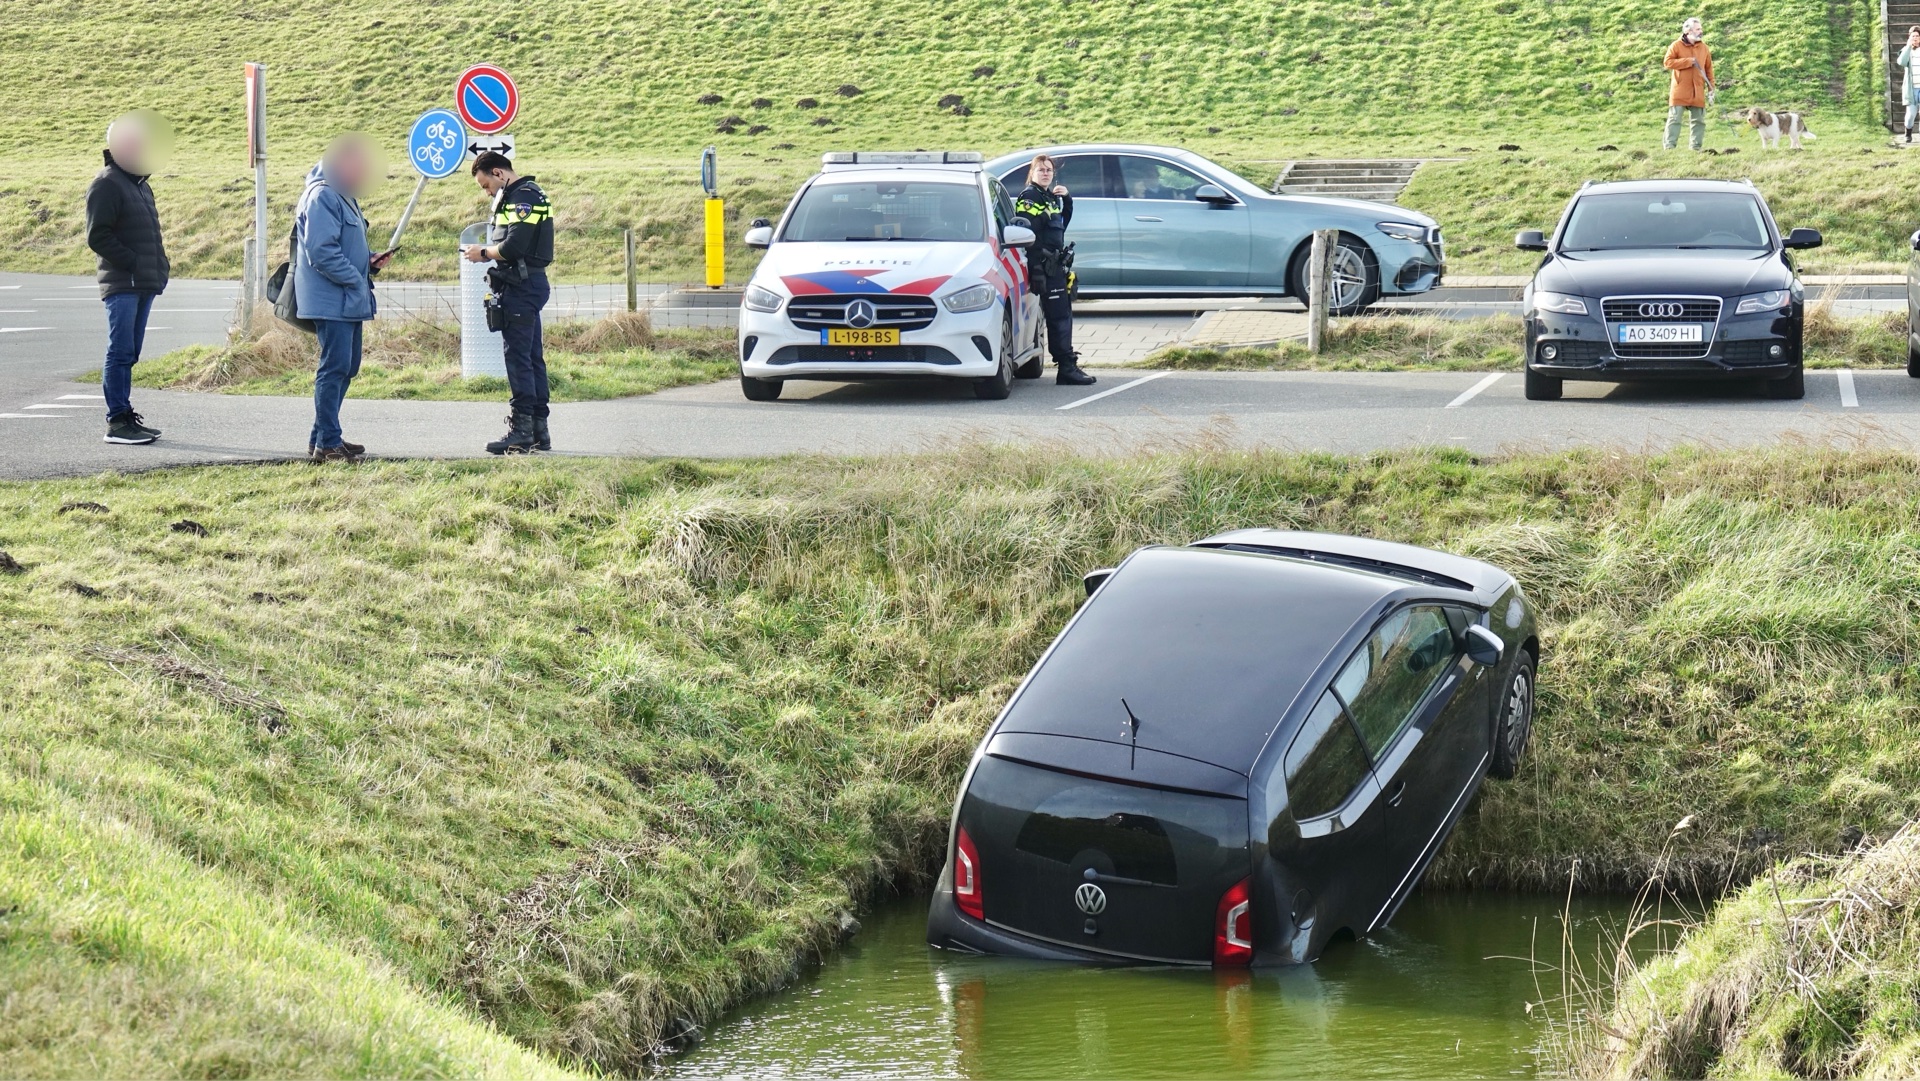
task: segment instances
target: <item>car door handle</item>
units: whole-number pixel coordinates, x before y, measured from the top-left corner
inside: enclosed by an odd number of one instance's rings
[[[1133,219],[1139,222],[1149,222],[1154,223],[1163,222],[1163,218],[1157,216],[1137,215]]]
[[[1391,806],[1397,807],[1401,803],[1406,791],[1406,782],[1402,780],[1396,783],[1386,796],[1387,803]]]

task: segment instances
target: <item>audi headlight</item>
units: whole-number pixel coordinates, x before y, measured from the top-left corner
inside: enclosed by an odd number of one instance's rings
[[[1389,221],[1376,223],[1376,228],[1385,235],[1399,240],[1422,243],[1426,241],[1429,232],[1428,227],[1419,224]]]
[[[1785,307],[1791,302],[1791,293],[1787,290],[1774,290],[1741,297],[1736,307],[1735,314],[1741,315],[1771,312]]]
[[[997,300],[998,294],[993,286],[986,284],[977,284],[951,294],[943,298],[943,303],[950,312],[965,313],[983,310],[991,306]]]
[[[1533,307],[1535,311],[1580,315],[1589,314],[1586,302],[1582,297],[1546,291],[1536,291],[1533,296]]]
[[[742,305],[750,311],[767,313],[778,312],[785,298],[771,290],[755,285],[751,285],[744,291]]]

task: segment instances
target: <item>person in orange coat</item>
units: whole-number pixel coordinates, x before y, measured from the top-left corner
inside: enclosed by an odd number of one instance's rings
[[[1686,19],[1681,35],[1667,50],[1663,66],[1671,73],[1668,116],[1663,144],[1667,150],[1677,148],[1683,116],[1691,122],[1690,145],[1696,152],[1703,148],[1706,126],[1705,112],[1713,86],[1712,57],[1703,39],[1703,25],[1698,17]]]

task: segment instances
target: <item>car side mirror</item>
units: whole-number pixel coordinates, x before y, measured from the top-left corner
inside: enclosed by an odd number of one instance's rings
[[[1515,242],[1515,247],[1520,250],[1527,251],[1548,251],[1548,244],[1544,233],[1539,230],[1525,230],[1518,233]]]
[[[1115,568],[1108,567],[1094,570],[1086,573],[1083,577],[1083,583],[1086,595],[1090,598],[1097,590],[1114,572]]]
[[[770,225],[762,224],[757,224],[747,230],[744,236],[744,241],[747,247],[763,249],[769,248],[773,240],[773,230]]]
[[[1475,663],[1484,667],[1491,667],[1498,664],[1504,653],[1505,644],[1499,636],[1485,627],[1476,624],[1469,626],[1463,636],[1465,651]]]
[[[1028,227],[1021,225],[1006,225],[1002,231],[1002,242],[1004,246],[1014,248],[1023,248],[1031,245],[1036,242],[1036,234]]]
[[[1204,184],[1194,190],[1194,198],[1198,201],[1218,205],[1231,205],[1235,200],[1222,188],[1213,184]]]
[[[1809,228],[1794,228],[1789,234],[1784,243],[1784,247],[1788,249],[1811,249],[1820,247],[1823,243],[1823,236],[1818,230]]]

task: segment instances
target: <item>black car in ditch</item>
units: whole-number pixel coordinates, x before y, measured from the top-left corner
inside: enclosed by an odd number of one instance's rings
[[[1524,294],[1526,398],[1559,400],[1565,380],[1631,381],[1677,377],[1730,377],[1760,380],[1769,398],[1803,398],[1802,339],[1804,297],[1791,252],[1820,246],[1820,232],[1799,227],[1783,238],[1763,197],[1748,181],[1638,180],[1586,184],[1572,197],[1551,239],[1537,230],[1521,231],[1515,243],[1521,250],[1546,252]]]
[[[1510,574],[1486,563],[1402,544],[1325,534],[1243,529],[1180,547],[1143,547],[1114,569],[1088,575],[1089,598],[1019,687],[974,754],[951,821],[947,859],[930,911],[928,942],[946,949],[1044,959],[1227,966],[1310,962],[1338,935],[1365,935],[1387,923],[1416,885],[1487,775],[1512,777],[1530,733],[1539,648],[1531,606]]]

